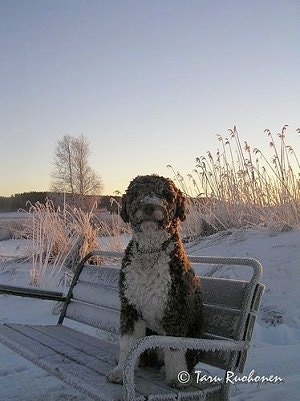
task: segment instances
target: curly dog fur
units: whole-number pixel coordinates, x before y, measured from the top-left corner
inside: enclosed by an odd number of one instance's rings
[[[127,247],[122,263],[119,286],[121,303],[120,332],[121,331],[119,363],[108,375],[108,380],[117,383],[122,383],[122,374],[125,358],[130,347],[140,338],[146,335],[146,329],[161,335],[174,336],[199,337],[201,330],[201,319],[202,307],[200,283],[193,270],[186,255],[179,233],[180,222],[186,218],[186,201],[182,193],[170,179],[155,175],[139,176],[132,180],[122,198],[122,205],[121,216],[124,221],[130,223],[133,229],[133,236]],[[193,363],[183,351],[165,350],[164,355],[165,373],[167,383],[173,386],[178,386],[177,376],[179,371],[191,369]]]

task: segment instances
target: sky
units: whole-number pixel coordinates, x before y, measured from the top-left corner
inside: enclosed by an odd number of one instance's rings
[[[300,126],[300,45],[300,2],[295,0],[44,0],[0,0],[0,195],[5,196],[28,191],[47,191],[50,187],[56,142],[66,134],[87,137],[91,147],[90,166],[102,177],[105,195],[117,191],[124,192],[131,179],[138,175],[157,173],[172,178],[171,165],[184,176],[192,172],[197,158],[209,151],[215,153],[220,145],[217,134],[227,137],[229,129],[236,125],[242,141],[246,141],[253,147],[268,151],[268,139],[264,131],[267,127],[276,136],[285,124],[289,124],[287,140],[299,154],[300,138],[296,131]]]

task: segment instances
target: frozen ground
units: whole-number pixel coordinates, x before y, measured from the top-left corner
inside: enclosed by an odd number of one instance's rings
[[[189,254],[198,255],[254,257],[261,261],[264,268],[264,282],[266,288],[260,313],[255,329],[254,338],[245,369],[244,374],[248,376],[253,369],[256,375],[263,376],[275,375],[283,379],[281,384],[266,384],[240,383],[232,386],[232,401],[298,401],[300,392],[300,299],[299,295],[300,277],[300,231],[273,233],[265,231],[237,230],[236,231],[220,233],[200,241],[196,241],[186,247]],[[0,401],[90,401],[89,399],[15,354],[0,344]],[[7,321],[35,323],[53,323],[57,319],[50,304],[45,301],[32,300],[0,295],[0,323]],[[0,282],[5,283],[11,282],[28,285],[30,264],[16,265],[12,263],[8,265],[0,265]],[[22,253],[22,248],[28,246],[23,241],[0,241],[0,255],[14,256]],[[244,268],[237,269],[221,267],[213,274],[225,277],[243,278]]]

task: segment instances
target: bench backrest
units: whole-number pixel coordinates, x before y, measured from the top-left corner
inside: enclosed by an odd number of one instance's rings
[[[242,265],[252,267],[253,271],[251,279],[247,281],[209,277],[200,277],[202,285],[204,308],[203,318],[204,322],[204,337],[212,339],[227,339],[242,340],[250,342],[256,317],[264,287],[260,282],[262,271],[261,265],[255,259],[237,258],[199,257],[189,256],[192,264],[218,265],[223,264],[238,266]],[[96,266],[81,264],[76,273],[69,292],[69,298],[58,322],[63,323],[64,317],[105,330],[115,334],[119,334],[119,318],[120,304],[118,292],[119,274],[118,262],[115,267],[104,265]],[[243,371],[248,351],[240,352],[229,352],[219,351],[217,352],[207,352],[201,356],[201,361],[226,370]]]

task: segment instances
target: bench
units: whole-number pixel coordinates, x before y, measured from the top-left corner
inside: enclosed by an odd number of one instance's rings
[[[106,382],[106,374],[117,364],[118,348],[118,341],[109,341],[117,338],[119,327],[119,310],[118,281],[121,253],[96,251],[87,255],[79,264],[67,295],[57,292],[33,288],[14,287],[0,284],[0,293],[40,298],[63,302],[62,309],[57,325],[24,325],[13,323],[0,324],[0,342],[4,344],[42,368],[71,385],[95,400],[101,401],[184,400],[228,400],[230,382],[226,383],[225,375],[227,371],[242,373],[245,363],[254,325],[264,288],[261,282],[262,268],[258,260],[247,258],[233,258],[188,256],[194,266],[199,265],[228,265],[240,268],[247,266],[251,273],[249,280],[238,280],[201,276],[204,299],[204,338],[182,338],[150,335],[139,340],[129,352],[124,370],[124,382],[123,386]],[[135,369],[139,357],[146,349],[154,348],[197,349],[202,351],[201,362],[212,367],[222,369],[222,382],[203,382],[199,389],[199,383],[180,390],[167,386],[161,373],[153,369],[141,368]],[[103,334],[100,338],[73,327],[69,323],[75,322],[103,330]],[[100,255],[110,262],[100,266],[86,264],[87,260],[94,255]]]

